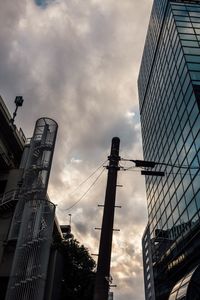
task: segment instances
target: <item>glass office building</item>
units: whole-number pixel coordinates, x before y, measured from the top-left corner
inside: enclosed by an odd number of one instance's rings
[[[194,291],[191,287],[194,283],[195,278],[198,278],[200,261],[200,211],[200,1],[184,1],[154,0],[140,71],[138,82],[143,144],[144,160],[159,162],[154,170],[166,172],[164,177],[146,176],[146,187],[148,210],[148,224],[147,228],[149,233],[148,245],[151,249],[152,272],[145,272],[145,283],[146,299],[200,299],[200,293],[198,298],[194,298]],[[146,269],[149,258],[143,252],[144,262],[144,268]],[[146,235],[144,233],[143,242],[144,247]],[[155,289],[155,296],[151,297]]]

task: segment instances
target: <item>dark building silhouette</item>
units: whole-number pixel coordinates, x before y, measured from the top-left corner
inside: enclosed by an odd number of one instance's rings
[[[154,0],[138,81],[141,120],[143,144],[144,160],[162,163],[155,166],[155,171],[165,171],[165,177],[146,176],[146,188],[148,211],[148,224],[143,237],[143,249],[145,288],[146,300],[155,299],[163,300],[168,299],[200,299],[200,212],[200,1],[184,1]]]
[[[27,140],[22,131],[17,129],[1,97],[0,98],[0,300],[48,300],[59,299],[61,287],[62,275],[62,255],[52,246],[55,242],[64,240],[65,236],[71,229],[65,226],[61,228],[57,220],[55,212],[55,206],[49,199],[47,193],[47,189],[55,143],[57,130],[57,125],[55,121],[45,117],[37,120],[32,138]],[[63,235],[62,230],[65,231]]]

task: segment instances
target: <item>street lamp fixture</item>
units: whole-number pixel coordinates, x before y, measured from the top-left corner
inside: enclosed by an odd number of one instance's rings
[[[141,167],[150,168],[154,168],[156,166],[156,162],[151,161],[137,160],[129,160],[133,162],[134,162],[136,167]]]
[[[199,166],[194,166],[178,165],[162,162],[158,162],[141,160],[125,159],[120,159],[123,161],[127,161],[135,163],[135,167],[143,168],[145,169],[141,171],[141,175],[159,176],[161,176],[161,177],[165,175],[165,172],[159,171],[152,171],[148,169],[152,169],[157,165],[170,167],[182,169],[195,169],[195,170],[199,169]]]
[[[134,162],[136,167],[151,169],[153,169],[158,163],[159,165],[159,163],[151,161],[137,160],[130,160],[128,161]],[[141,173],[141,175],[158,176],[162,177],[165,176],[165,173],[160,171],[156,171],[142,170]]]
[[[10,121],[11,124],[14,124],[14,121],[17,114],[18,107],[21,107],[23,104],[24,100],[22,96],[16,96],[15,101],[14,101],[16,106],[15,111],[14,111],[12,119]]]

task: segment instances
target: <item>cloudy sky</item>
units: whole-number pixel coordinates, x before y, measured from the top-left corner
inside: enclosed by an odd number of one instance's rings
[[[16,122],[17,126],[22,127],[27,137],[31,137],[36,119],[43,116],[54,118],[59,123],[59,130],[48,192],[52,201],[57,204],[57,213],[61,224],[69,223],[69,214],[72,214],[72,229],[75,237],[89,249],[91,253],[97,253],[100,232],[93,229],[101,226],[102,209],[96,206],[103,203],[106,184],[106,170],[104,171],[112,137],[119,136],[121,140],[120,154],[122,158],[142,159],[140,124],[139,120],[137,86],[137,79],[152,2],[152,0],[26,0],[5,1],[1,0],[0,17],[0,92],[10,111],[14,111],[14,100],[16,95],[22,95],[25,101],[22,110],[20,107]],[[114,234],[111,274],[117,287],[114,291],[115,300],[144,300],[141,252],[141,238],[146,222],[146,207],[144,187],[144,180],[139,173],[133,171],[119,171],[118,183],[124,186],[117,191],[117,204],[123,207],[116,211],[115,228],[120,228],[120,232]],[[131,164],[120,162],[127,168]],[[69,210],[79,199],[83,199]],[[80,184],[90,177],[84,184]]]

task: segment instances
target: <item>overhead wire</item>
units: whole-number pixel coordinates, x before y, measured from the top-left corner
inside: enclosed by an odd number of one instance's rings
[[[173,168],[173,167],[177,168],[190,169],[200,169],[200,166],[193,166],[195,167],[190,166],[182,165],[183,166],[170,164],[164,163],[156,163],[156,165],[161,165],[168,166]]]
[[[140,172],[140,171],[138,168],[137,170],[135,166],[125,167],[120,165],[120,170],[125,171],[131,171]]]
[[[99,179],[105,170],[105,168],[103,168],[103,169],[97,177],[89,187],[77,201],[72,205],[66,209],[64,210],[69,210],[71,209],[79,203],[88,193],[96,183]],[[96,169],[82,182],[69,194],[73,194],[85,183],[99,170],[101,169],[108,160],[106,160]],[[164,163],[155,163],[157,164],[174,167],[179,168],[187,168],[188,170],[193,169],[197,169],[200,167],[190,167],[184,166],[172,165]],[[120,166],[120,169],[124,171],[129,171],[140,172],[140,170],[134,168],[137,168],[134,166],[126,167]],[[130,161],[132,162],[134,160],[124,159],[122,157],[121,161]],[[171,172],[167,173],[164,173],[167,175],[174,174]],[[180,173],[175,173],[178,174],[182,174]]]
[[[105,170],[105,168],[103,168],[99,175],[97,177],[89,187],[79,199],[72,205],[66,209],[64,210],[70,210],[82,200],[88,193],[96,183],[99,179]]]
[[[71,192],[70,191],[70,195],[74,194],[82,185],[88,181],[91,177],[97,173],[97,171],[101,169],[108,160],[105,161],[96,169],[85,179]]]

